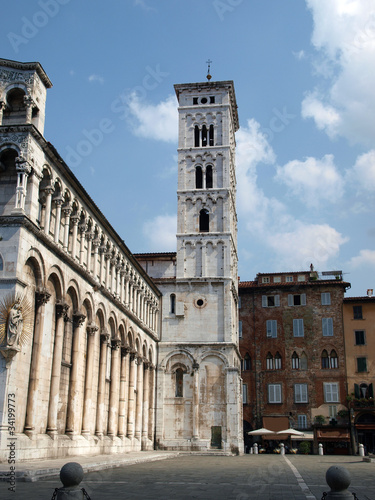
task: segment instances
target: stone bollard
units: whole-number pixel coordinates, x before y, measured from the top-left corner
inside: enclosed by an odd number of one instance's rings
[[[253,446],[254,454],[258,454],[258,446],[256,442]]]
[[[318,445],[318,453],[320,456],[324,455],[323,446],[321,443]]]
[[[363,444],[359,444],[359,455],[360,457],[364,457],[365,455],[364,446]]]
[[[285,447],[283,443],[281,443],[280,446],[280,455],[285,455]]]
[[[250,452],[248,453],[253,454],[253,447],[251,446],[250,448]]]
[[[351,478],[349,473],[347,469],[341,466],[331,466],[326,473],[326,481],[331,490],[327,493],[324,492],[323,495],[324,500],[353,500],[353,494],[347,489],[351,482]]]
[[[90,499],[90,498],[85,489],[79,486],[83,478],[84,474],[82,467],[79,463],[73,462],[69,462],[62,467],[60,471],[60,479],[63,484],[63,488],[56,488],[51,500],[79,500]]]

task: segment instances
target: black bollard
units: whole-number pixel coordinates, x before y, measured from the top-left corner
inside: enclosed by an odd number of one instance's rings
[[[60,479],[63,485],[63,488],[56,488],[53,495],[51,500],[90,500],[89,496],[84,488],[79,487],[84,475],[84,472],[81,465],[75,462],[69,462],[62,467],[60,471]]]

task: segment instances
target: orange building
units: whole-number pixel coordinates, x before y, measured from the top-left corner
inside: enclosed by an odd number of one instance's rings
[[[345,344],[347,379],[348,405],[350,409],[353,442],[358,450],[358,444],[364,444],[366,452],[375,453],[375,416],[374,395],[375,373],[375,298],[369,289],[367,296],[344,298],[343,309]]]

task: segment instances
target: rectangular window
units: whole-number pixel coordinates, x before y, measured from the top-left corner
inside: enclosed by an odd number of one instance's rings
[[[357,372],[367,372],[367,358],[365,357],[358,357],[357,360]]]
[[[267,337],[273,338],[277,338],[277,320],[268,320],[267,319],[266,324]]]
[[[333,319],[331,318],[322,318],[322,328],[323,336],[327,337],[328,336],[333,336]]]
[[[338,383],[323,383],[324,393],[324,398],[326,403],[337,402],[339,402],[338,385]]]
[[[307,419],[306,415],[298,415],[298,421],[297,425],[298,429],[306,429],[307,427]]]
[[[298,281],[300,282],[305,281],[305,275],[298,275]]]
[[[353,318],[356,319],[363,319],[362,312],[362,306],[358,305],[357,306],[353,306]]]
[[[262,298],[262,307],[279,307],[280,305],[280,296],[278,295],[263,295]]]
[[[355,345],[365,345],[365,331],[363,330],[356,330],[355,333]]]
[[[243,384],[243,404],[247,404],[248,400],[247,399],[247,384]]]
[[[273,279],[274,283],[281,283],[281,276],[275,276]]]
[[[266,366],[268,370],[272,370],[273,368],[273,357],[267,357],[266,360]]]
[[[293,333],[294,337],[304,337],[304,326],[303,319],[293,319]]]
[[[306,294],[301,294],[295,295],[289,294],[288,297],[288,306],[298,306],[300,305],[305,306],[306,304]]]
[[[294,384],[294,391],[295,403],[307,403],[308,401],[308,388],[307,384]]]
[[[239,338],[242,338],[242,322],[240,319],[239,324]]]
[[[286,282],[293,282],[293,276],[286,276]]]
[[[276,355],[274,359],[274,367],[276,370],[280,370],[282,367],[282,361],[281,357]]]
[[[197,97],[193,97],[193,105],[198,105],[198,98]]]
[[[268,402],[271,403],[282,403],[281,384],[269,384],[268,387]]]
[[[336,418],[337,416],[337,406],[335,405],[329,405],[329,416],[330,420],[332,418]]]
[[[210,96],[210,104],[216,103],[215,102],[215,96]]]
[[[262,277],[262,283],[270,283],[270,277]]]
[[[331,296],[330,292],[323,292],[325,293],[321,293],[321,304],[324,305],[331,305]]]

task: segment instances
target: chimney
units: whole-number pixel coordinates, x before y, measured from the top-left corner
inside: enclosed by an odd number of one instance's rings
[[[372,297],[373,295],[373,289],[367,289],[367,295],[368,297]]]

